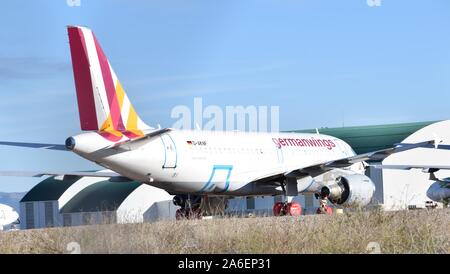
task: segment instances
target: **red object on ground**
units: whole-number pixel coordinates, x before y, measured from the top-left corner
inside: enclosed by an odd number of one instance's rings
[[[322,211],[320,207],[318,208],[317,209],[316,213],[319,214],[323,214],[332,215],[333,213],[333,209],[331,207],[327,206],[325,206],[325,213],[323,210]]]
[[[291,202],[293,203],[288,203],[286,206],[286,211],[287,215],[292,216],[301,216],[302,210],[301,206],[300,204],[296,202]]]
[[[276,216],[280,216],[282,215],[282,211],[284,206],[284,203],[280,202],[278,202],[274,204],[273,209],[273,215]]]

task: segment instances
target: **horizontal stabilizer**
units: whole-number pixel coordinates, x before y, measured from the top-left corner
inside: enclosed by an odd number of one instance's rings
[[[52,150],[67,151],[65,145],[56,144],[36,143],[15,142],[12,142],[0,141],[0,145],[11,146],[21,147],[34,148],[39,148]]]
[[[116,143],[104,148],[104,149],[115,148],[120,148],[120,147],[128,144],[129,145],[134,144],[132,145],[136,145],[143,144],[145,140],[147,140],[153,137],[161,135],[172,130],[171,128],[163,128],[165,129],[161,129],[155,130],[144,135],[143,136],[132,139],[129,139],[125,141]]]
[[[68,172],[48,171],[0,171],[0,176],[6,176],[29,177],[33,177],[52,176],[69,175],[73,176],[92,177],[103,177],[107,178],[116,177],[123,177],[119,174],[114,172]]]

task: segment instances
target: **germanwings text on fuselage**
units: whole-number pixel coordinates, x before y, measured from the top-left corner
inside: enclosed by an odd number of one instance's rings
[[[273,142],[275,143],[278,148],[280,148],[283,146],[292,146],[313,147],[325,147],[330,150],[336,146],[333,141],[332,141],[328,139],[313,139],[315,138],[307,139],[285,138],[272,138]]]

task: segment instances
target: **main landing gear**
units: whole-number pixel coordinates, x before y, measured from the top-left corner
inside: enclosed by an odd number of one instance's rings
[[[186,219],[201,219],[202,217],[201,205],[202,197],[197,195],[176,195],[173,199],[173,201],[174,205],[179,206],[181,207],[176,212],[176,218],[177,220]]]
[[[302,213],[302,209],[300,204],[296,202],[292,202],[293,198],[292,194],[297,194],[298,192],[295,186],[295,192],[291,191],[293,190],[288,191],[287,186],[287,181],[283,181],[280,185],[282,189],[284,198],[285,198],[285,201],[275,203],[273,207],[273,215],[276,216],[300,216]]]
[[[274,204],[273,209],[273,215],[276,216],[300,216],[302,213],[302,209],[300,204],[296,202],[278,202]]]

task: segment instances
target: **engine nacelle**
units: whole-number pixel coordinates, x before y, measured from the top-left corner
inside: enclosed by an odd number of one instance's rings
[[[347,175],[343,175],[339,177],[333,182],[324,186],[320,190],[320,195],[323,197],[327,197],[332,203],[345,206],[349,206],[353,205],[364,206],[370,203],[375,191],[375,186],[371,179],[365,175],[359,174],[351,174]]]
[[[429,188],[426,193],[427,197],[434,201],[439,202],[441,202],[446,200],[450,200],[450,183],[447,178],[445,181],[437,181],[432,184]]]

